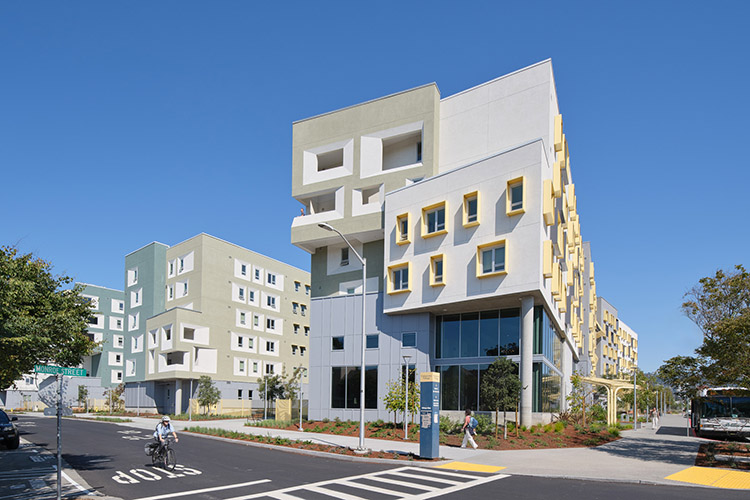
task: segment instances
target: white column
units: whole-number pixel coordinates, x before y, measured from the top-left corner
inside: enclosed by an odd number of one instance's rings
[[[175,403],[174,414],[176,415],[181,413],[182,408],[181,404],[182,398],[182,382],[179,378],[175,382]]]
[[[534,298],[530,296],[521,298],[521,341],[520,352],[521,356],[520,371],[522,390],[521,394],[520,425],[532,426],[533,363],[533,344]]]

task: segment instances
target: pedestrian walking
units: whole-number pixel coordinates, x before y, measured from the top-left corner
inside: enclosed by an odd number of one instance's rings
[[[473,437],[476,432],[476,428],[478,424],[477,420],[473,417],[470,409],[466,409],[464,423],[462,429],[464,433],[464,438],[461,447],[465,449],[468,441],[474,449],[477,449],[478,447]]]
[[[658,428],[659,424],[659,413],[657,409],[653,408],[651,413],[652,423],[652,429],[656,430]]]

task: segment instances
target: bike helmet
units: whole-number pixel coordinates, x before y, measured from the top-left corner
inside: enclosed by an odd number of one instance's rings
[[[164,416],[163,416],[161,420],[163,421],[161,422],[168,422],[170,421],[170,417],[166,415]]]

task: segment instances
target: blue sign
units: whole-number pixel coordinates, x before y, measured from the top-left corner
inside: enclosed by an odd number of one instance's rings
[[[435,372],[422,372],[420,376],[420,457],[425,458],[434,459],[439,458],[439,429],[440,407],[440,374]]]

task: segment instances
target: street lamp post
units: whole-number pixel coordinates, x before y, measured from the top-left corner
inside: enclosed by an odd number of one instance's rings
[[[362,451],[365,450],[364,443],[365,429],[364,431],[365,409],[365,353],[366,345],[365,322],[366,300],[366,259],[360,255],[353,247],[346,237],[339,231],[326,223],[319,223],[318,226],[328,231],[335,232],[340,236],[362,265],[362,310],[361,339],[361,359],[360,382],[360,419],[359,442],[358,450]]]
[[[300,366],[299,371],[299,431],[304,431],[302,424],[302,381],[303,371],[302,366]]]
[[[408,440],[408,406],[409,384],[409,361],[412,356],[404,355],[403,357],[405,364],[405,401],[404,424],[404,440]]]

